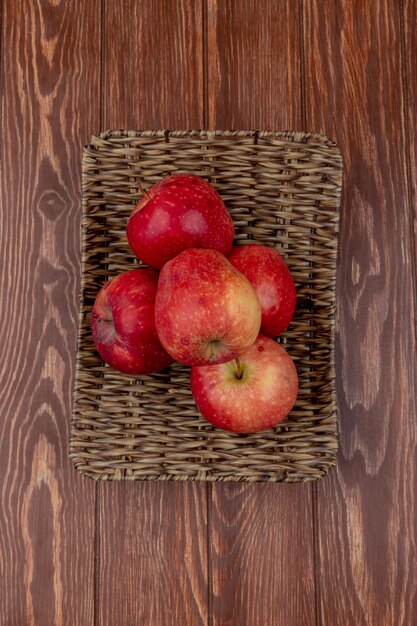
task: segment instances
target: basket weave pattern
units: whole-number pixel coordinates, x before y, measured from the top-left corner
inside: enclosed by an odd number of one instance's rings
[[[82,283],[76,373],[70,443],[70,454],[78,470],[96,479],[295,481],[319,479],[334,465],[338,441],[334,363],[335,290],[338,226],[342,165],[339,149],[326,138],[309,133],[194,131],[110,131],[93,138],[83,155]],[[92,305],[99,289],[106,279],[138,265],[126,242],[125,228],[133,207],[141,196],[139,185],[148,188],[162,177],[177,171],[187,171],[203,177],[215,186],[227,205],[236,226],[236,241],[243,244],[249,241],[277,247],[285,258],[297,285],[297,310],[293,321],[281,340],[296,364],[300,383],[298,400],[289,417],[277,428],[257,434],[237,435],[212,427],[198,413],[189,388],[189,368],[176,363],[162,373],[140,377],[133,377],[119,373],[104,365],[94,347],[89,324]]]

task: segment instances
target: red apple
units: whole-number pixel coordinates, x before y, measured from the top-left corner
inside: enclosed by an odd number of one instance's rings
[[[150,266],[161,269],[165,263],[187,248],[212,248],[226,255],[231,251],[234,234],[233,222],[221,198],[215,189],[203,179],[190,174],[175,174],[163,179],[148,190],[130,217],[127,227],[127,237],[130,247],[138,258]]]
[[[97,296],[92,310],[91,327],[94,341],[101,358],[112,367],[122,372],[135,375],[147,374],[164,369],[174,361],[161,345],[156,332],[154,320],[154,309],[158,278],[158,272],[146,269],[135,269],[122,273],[104,284]]]
[[[191,390],[198,408],[202,415],[214,425],[222,429],[238,433],[250,433],[272,428],[282,421],[290,412],[296,400],[298,391],[298,379],[295,365],[285,350],[271,338],[259,334],[255,343],[235,360],[218,365],[211,365],[200,367],[193,367],[191,371]]]
[[[294,281],[286,264],[278,250],[260,245],[254,244],[235,246],[229,256],[229,260],[239,271],[245,275],[254,287],[261,305],[262,311],[261,332],[271,337],[276,337],[286,330],[293,317],[296,303],[296,290]]]
[[[210,363],[219,363],[231,360],[240,354],[254,342],[259,331],[261,318],[261,309],[254,290],[247,279],[230,264],[226,257],[214,250],[188,249],[166,264],[161,271],[158,286],[155,308],[155,321],[158,335],[164,347],[174,359],[187,365],[204,365]]]

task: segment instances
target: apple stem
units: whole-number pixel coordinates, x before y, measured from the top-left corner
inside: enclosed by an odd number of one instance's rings
[[[210,342],[209,347],[209,357],[208,357],[210,361],[214,361],[216,357],[216,355],[214,349],[213,344],[214,343]]]
[[[97,321],[102,322],[111,322],[114,320],[111,318],[99,318],[99,320]]]
[[[237,368],[236,372],[236,376],[239,381],[242,377],[242,371],[241,362],[239,357],[238,356],[235,360]]]
[[[151,198],[146,189],[142,186],[140,182],[138,182],[138,186],[140,190],[148,199],[149,200],[151,200]]]

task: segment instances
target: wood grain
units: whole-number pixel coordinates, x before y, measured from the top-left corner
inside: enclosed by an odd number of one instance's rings
[[[416,53],[417,0],[304,0],[186,0],[100,1],[17,0],[2,3],[2,48],[0,272],[1,293],[0,480],[0,626],[112,626],[116,625],[307,626],[408,626],[417,623],[415,333],[417,141],[414,127],[417,104]],[[338,141],[344,155],[346,167],[339,278],[338,391],[342,429],[338,468],[313,489],[307,485],[255,485],[115,484],[98,486],[98,518],[94,527],[95,485],[76,473],[68,460],[67,447],[76,336],[79,263],[80,149],[91,133],[105,127],[302,128],[304,117],[307,129],[322,131]],[[105,83],[101,101],[100,75]]]
[[[399,3],[382,0],[361,0],[341,1],[303,2],[304,16],[307,124],[327,134],[338,141],[345,159],[345,188],[341,232],[339,296],[338,371],[341,429],[341,451],[337,471],[318,485],[320,580],[320,623],[331,626],[354,624],[408,626],[417,622],[416,585],[416,409],[414,388],[416,383],[414,309],[412,284],[413,270],[411,223],[408,205],[404,124],[404,86],[402,81]]]
[[[139,3],[128,0],[108,2],[104,25],[105,55],[105,123],[108,127],[134,129],[167,128],[198,128],[202,126],[203,108],[203,73],[202,0],[171,0],[167,2],[160,0],[143,0]]]
[[[404,0],[401,15],[403,22],[403,33],[404,39],[403,62],[404,76],[406,92],[406,98],[405,125],[407,140],[407,144],[409,155],[409,178],[410,204],[413,215],[414,235],[414,256],[417,264],[417,138],[416,123],[417,101],[417,67],[415,61],[417,50],[417,32],[416,28],[417,20],[417,4],[416,0]]]
[[[206,580],[207,570],[207,538],[205,532],[207,504],[205,485],[197,490],[188,484],[176,483],[168,486],[158,483],[128,483],[112,492],[112,509],[109,508],[109,501],[102,492],[100,511],[102,521],[101,534],[102,566],[100,570],[100,604],[103,609],[99,624],[149,625],[168,626],[175,624],[202,626],[208,623],[207,586],[201,582]]]
[[[100,626],[123,624],[170,626],[174,624],[202,626],[208,623],[207,489],[205,484],[159,483],[99,484],[100,520],[100,552],[98,556],[101,572],[98,614]],[[163,0],[146,0],[140,3],[130,2],[108,3],[105,23],[104,126],[108,128],[197,128],[203,126],[202,3],[191,0],[177,0],[168,3]],[[116,515],[108,515],[113,509]]]
[[[234,626],[239,624],[282,626],[315,624],[314,586],[312,536],[312,513],[311,488],[305,486],[254,485],[249,487],[242,484],[213,485],[213,500],[211,524],[212,536],[213,625]]]
[[[207,0],[208,66],[207,88],[208,94],[209,128],[233,129],[298,130],[302,127],[300,87],[301,80],[298,3],[287,0]]]
[[[95,485],[77,474],[68,459],[67,446],[76,340],[79,266],[80,184],[80,149],[99,120],[100,30],[100,2],[96,0],[81,4],[72,0],[65,3],[16,0],[4,3],[3,26],[4,38],[1,163],[1,194],[3,206],[0,225],[1,307],[0,341],[2,348],[0,398],[1,415],[0,428],[0,624],[7,626],[92,625],[94,616],[94,523]]]
[[[213,626],[306,626],[315,624],[315,609],[312,487],[308,485],[249,485],[215,483],[212,488],[211,517],[211,573],[213,589]],[[209,128],[254,128],[284,130],[301,128],[301,75],[298,4],[290,1],[248,0],[241,2],[208,0],[208,76]]]

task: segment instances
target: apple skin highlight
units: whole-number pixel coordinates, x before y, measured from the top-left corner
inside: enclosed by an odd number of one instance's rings
[[[271,338],[259,334],[255,343],[240,355],[238,362],[234,360],[226,363],[192,368],[190,380],[192,393],[198,408],[202,415],[216,427],[237,433],[251,433],[272,428],[284,420],[290,412],[296,400],[298,392],[298,379],[296,367],[287,352]]]
[[[213,250],[188,249],[166,264],[160,273],[155,306],[155,321],[159,339],[166,350],[175,360],[190,366],[225,362],[233,359],[253,344],[259,332],[261,320],[261,308],[253,288],[245,277],[233,267],[223,255]]]

